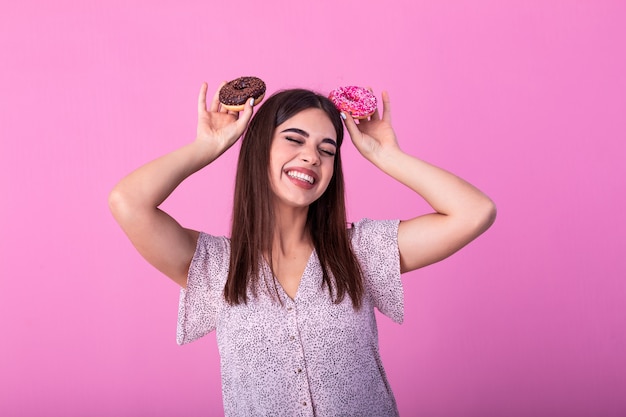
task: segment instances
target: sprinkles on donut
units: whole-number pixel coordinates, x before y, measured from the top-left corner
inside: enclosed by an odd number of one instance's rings
[[[229,110],[234,111],[243,111],[246,101],[250,98],[254,98],[254,105],[260,103],[264,97],[266,90],[266,86],[264,81],[257,77],[249,76],[242,76],[227,83],[219,90],[219,100],[222,105]]]
[[[365,119],[371,116],[377,109],[377,101],[372,92],[365,88],[356,86],[347,86],[337,88],[331,91],[328,98],[333,102],[338,109],[343,112],[348,113],[355,119]]]

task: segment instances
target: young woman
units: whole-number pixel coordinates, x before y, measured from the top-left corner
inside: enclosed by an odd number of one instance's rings
[[[121,180],[111,193],[109,203],[116,220],[145,259],[182,287],[178,323],[178,343],[188,343],[216,329],[221,360],[224,409],[227,416],[302,415],[397,416],[396,404],[380,361],[374,307],[398,323],[403,319],[403,295],[400,274],[420,268],[448,257],[484,232],[495,219],[495,206],[489,198],[464,180],[401,151],[392,128],[389,96],[382,93],[383,110],[381,118],[377,112],[368,120],[355,122],[349,114],[340,113],[327,98],[307,90],[287,90],[271,96],[254,115],[251,101],[240,114],[220,107],[217,92],[207,107],[207,87],[204,83],[199,94],[197,140],[145,165]],[[237,169],[231,238],[213,236],[183,227],[158,207],[184,179],[211,163],[244,135]],[[347,227],[340,153],[344,124],[357,150],[380,170],[415,191],[431,205],[435,212],[402,221],[376,221],[364,219]]]

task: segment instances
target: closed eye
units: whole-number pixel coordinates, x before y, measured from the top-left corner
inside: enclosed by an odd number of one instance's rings
[[[285,139],[291,142],[298,143],[298,144],[302,144],[303,142],[302,140],[287,136],[286,135]]]
[[[333,151],[332,151],[325,149],[320,149],[320,153],[321,152],[329,156],[335,156],[335,152]]]

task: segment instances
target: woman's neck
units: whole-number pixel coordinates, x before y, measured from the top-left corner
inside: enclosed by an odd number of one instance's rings
[[[275,226],[273,248],[273,252],[278,253],[287,254],[297,248],[301,248],[304,245],[311,246],[311,241],[309,233],[306,227],[308,208],[301,208],[283,207],[275,210]]]

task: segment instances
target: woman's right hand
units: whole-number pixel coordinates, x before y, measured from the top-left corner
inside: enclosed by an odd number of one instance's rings
[[[200,141],[215,146],[213,150],[220,154],[232,146],[243,134],[253,114],[252,98],[247,101],[242,112],[229,111],[220,104],[219,99],[219,91],[225,83],[224,81],[216,91],[209,106],[207,108],[207,83],[203,83],[201,87],[198,99],[198,121],[196,141]]]
[[[181,182],[191,175],[209,164],[236,142],[245,130],[253,112],[252,106],[249,101],[242,112],[231,112],[219,107],[219,89],[208,108],[206,101],[207,85],[203,82],[198,101],[198,123],[196,140],[154,160],[138,168],[124,178],[114,187],[109,197],[109,206],[116,220],[142,256],[150,263],[182,287],[186,286],[188,269],[194,253],[199,233],[194,230],[185,228],[159,207]]]

